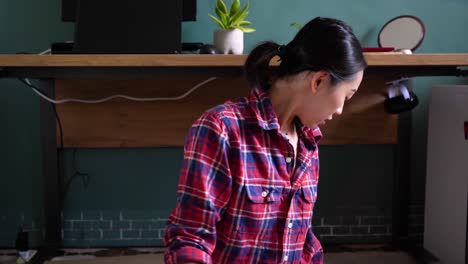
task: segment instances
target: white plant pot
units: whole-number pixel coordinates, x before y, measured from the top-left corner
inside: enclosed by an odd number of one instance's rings
[[[221,52],[225,54],[243,54],[244,42],[244,32],[238,29],[220,29],[214,32],[214,44],[216,48]]]

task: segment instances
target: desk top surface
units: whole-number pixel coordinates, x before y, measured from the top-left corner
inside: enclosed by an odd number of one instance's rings
[[[149,55],[0,55],[0,67],[241,67],[244,63],[248,55],[201,55],[195,54],[185,55],[158,55],[153,54]],[[422,54],[413,54],[409,55],[398,53],[373,53],[369,52],[364,54],[369,66],[468,66],[468,53]]]

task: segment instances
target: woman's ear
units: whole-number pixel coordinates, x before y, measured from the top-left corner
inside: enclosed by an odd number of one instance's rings
[[[324,84],[329,82],[329,78],[330,76],[328,72],[324,71],[319,71],[315,72],[312,72],[312,75],[310,79],[310,87],[311,91],[315,94],[316,93],[322,88],[324,87]]]

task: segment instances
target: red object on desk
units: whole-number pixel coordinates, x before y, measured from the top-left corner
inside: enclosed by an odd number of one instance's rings
[[[393,51],[396,49],[393,47],[363,47],[362,50],[364,52],[388,52]]]

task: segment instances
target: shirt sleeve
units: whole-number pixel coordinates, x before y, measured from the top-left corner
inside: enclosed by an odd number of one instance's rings
[[[228,157],[229,144],[227,138],[227,133],[223,123],[215,112],[207,112],[198,119],[189,131],[184,150],[184,159],[179,180],[176,206],[169,218],[164,238],[164,243],[167,249],[165,255],[165,263],[177,263],[194,262],[201,263],[212,263],[211,256],[216,244],[216,223],[220,221],[224,209],[230,198],[232,181],[229,168]]]
[[[310,229],[309,227],[304,246],[304,250],[303,259],[300,263],[315,264],[323,264],[323,250],[320,242],[316,237],[313,232],[311,227]]]

